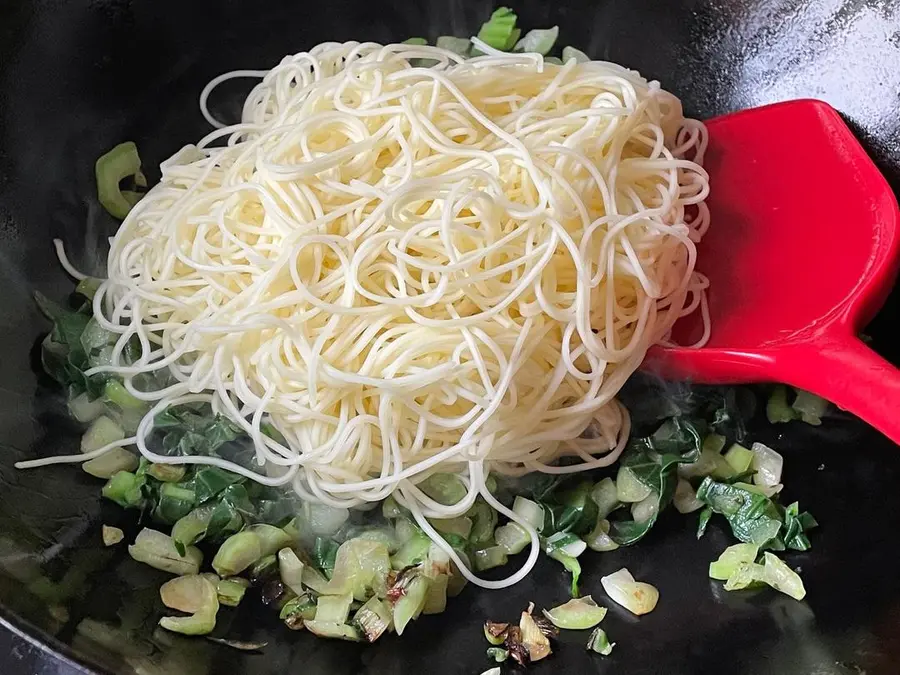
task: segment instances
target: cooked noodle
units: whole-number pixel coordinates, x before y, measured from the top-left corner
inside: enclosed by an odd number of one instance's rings
[[[270,485],[290,485],[301,497],[350,508],[394,494],[475,584],[503,588],[526,575],[538,554],[535,531],[528,564],[506,580],[491,583],[474,577],[425,519],[462,515],[480,494],[509,518],[519,519],[495,500],[485,487],[486,473],[571,472],[612,464],[624,448],[629,430],[627,411],[613,398],[653,344],[666,339],[675,319],[700,307],[708,335],[704,279],[694,272],[696,246],[708,224],[707,175],[700,165],[707,138],[702,123],[684,119],[679,100],[633,71],[602,61],[550,66],[537,54],[506,54],[478,44],[485,56],[467,60],[439,48],[331,42],[285,59],[271,71],[237,71],[215,79],[200,97],[204,116],[217,125],[205,105],[212,87],[230,77],[263,77],[245,101],[240,123],[220,129],[162,163],[162,180],[134,207],[111,244],[107,279],[94,298],[94,314],[103,327],[120,335],[109,365],[87,371],[117,373],[133,395],[154,404],[135,435],[139,452],[156,463],[211,463]],[[258,471],[218,458],[156,455],[147,445],[155,414],[171,405],[206,400],[249,434],[256,452]],[[457,473],[470,490],[463,502],[447,507],[427,497],[415,485],[435,471]],[[140,390],[134,376],[153,372],[165,372],[171,383],[158,390]],[[137,362],[125,363],[122,351],[132,339],[142,347]],[[282,444],[261,431],[270,422],[287,440]]]

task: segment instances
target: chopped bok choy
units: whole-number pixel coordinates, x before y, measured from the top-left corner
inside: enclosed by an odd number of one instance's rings
[[[544,610],[543,615],[557,627],[561,629],[582,630],[592,628],[601,622],[607,613],[606,608],[598,605],[590,595],[584,597],[570,600],[564,604],[549,610]]]
[[[215,585],[204,575],[193,574],[172,579],[161,587],[160,592],[161,599],[167,607],[191,614],[187,617],[162,617],[158,625],[167,630],[188,635],[204,635],[210,633],[215,627],[219,603]]]
[[[808,424],[815,426],[821,425],[821,418],[827,411],[829,404],[825,399],[806,391],[798,389],[796,397],[792,405],[793,410],[798,413],[802,421]]]
[[[145,527],[137,536],[133,545],[128,547],[128,553],[134,560],[147,564],[160,570],[180,575],[198,574],[203,557],[201,552],[196,547],[188,547],[183,554],[179,553],[171,537],[160,532]]]
[[[598,627],[592,633],[587,645],[587,649],[596,653],[603,655],[610,655],[616,643],[610,643],[610,642],[604,630]]]
[[[725,591],[739,590],[765,584],[799,601],[805,597],[806,593],[802,580],[798,574],[771,552],[764,552],[763,557],[763,563],[748,562],[740,563],[726,581],[725,586]]]
[[[634,614],[639,616],[650,612],[655,608],[659,598],[659,591],[653,586],[643,582],[637,582],[625,567],[614,573],[601,578],[601,584],[606,592],[613,601],[627,609]]]
[[[141,161],[135,143],[128,141],[116,146],[97,160],[95,166],[95,175],[97,186],[98,197],[101,204],[113,217],[122,220],[127,216],[131,209],[141,198],[141,194],[133,190],[121,190],[120,183],[124,178],[133,177],[135,185],[141,187],[146,187],[147,181],[141,171]]]

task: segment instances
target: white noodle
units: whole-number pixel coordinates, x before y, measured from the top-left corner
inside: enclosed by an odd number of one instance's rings
[[[89,276],[81,272],[72,265],[66,254],[64,244],[62,240],[56,237],[53,242],[58,259],[64,270],[73,278],[79,281],[85,279]]]
[[[485,489],[487,473],[572,472],[612,464],[623,450],[630,429],[626,410],[613,398],[653,343],[667,339],[675,319],[699,305],[708,337],[707,281],[693,271],[697,244],[708,225],[708,177],[701,165],[707,135],[702,123],[684,118],[679,100],[633,71],[605,62],[547,64],[536,54],[507,54],[479,45],[485,55],[468,61],[432,46],[327,43],[285,59],[271,71],[237,71],[215,78],[200,95],[203,115],[218,128],[205,103],[214,86],[234,77],[262,77],[244,104],[241,123],[212,133],[162,164],[162,180],[134,207],[111,244],[107,279],[93,301],[100,325],[121,335],[110,365],[90,370],[121,375],[129,392],[154,404],[131,441],[153,462],[213,464],[269,485],[290,485],[303,497],[346,508],[371,503],[394,493],[472,582],[490,588],[506,587],[528,574],[540,549],[535,531],[527,564],[507,579],[488,582],[472,574],[426,519],[463,514],[479,493],[502,514],[519,521]],[[259,471],[215,457],[169,457],[146,447],[156,413],[174,404],[204,400],[245,430],[254,443]],[[458,473],[470,490],[465,501],[447,507],[427,498],[415,485],[437,471]],[[157,371],[169,374],[173,385],[156,392],[136,388],[134,376]],[[123,362],[123,345],[137,334],[143,352],[135,363]],[[281,444],[262,433],[261,422],[271,422],[287,440]],[[435,67],[411,67],[411,59],[436,59]],[[557,465],[564,455],[582,463]]]

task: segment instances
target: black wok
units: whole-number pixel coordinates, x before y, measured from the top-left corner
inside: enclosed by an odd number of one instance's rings
[[[102,259],[102,243],[116,226],[95,203],[92,170],[94,158],[121,140],[135,139],[150,172],[163,158],[207,131],[195,101],[203,84],[219,72],[241,67],[268,68],[282,57],[327,39],[400,40],[412,35],[471,34],[492,9],[488,2],[398,2],[335,0],[323,3],[209,0],[3,0],[0,8],[0,499],[0,673],[134,672],[130,664],[146,654],[162,574],[131,561],[120,547],[100,547],[100,524],[118,524],[133,534],[137,523],[115,507],[99,502],[97,481],[69,466],[17,473],[12,462],[74,448],[79,430],[64,417],[49,382],[37,374],[33,345],[45,326],[31,303],[32,290],[59,297],[71,288],[52,253],[51,237],[64,237],[80,266],[96,268]],[[823,523],[810,553],[796,556],[809,592],[804,604],[772,593],[726,595],[706,578],[706,566],[730,540],[719,525],[697,542],[689,519],[667,517],[639,547],[587,558],[583,589],[600,597],[599,576],[623,565],[661,588],[659,609],[640,620],[612,610],[604,626],[619,646],[608,659],[587,654],[582,634],[568,633],[556,655],[532,672],[650,674],[894,674],[900,672],[900,581],[895,562],[900,551],[900,454],[894,445],[858,421],[839,414],[820,427],[756,428],[756,438],[785,450],[789,491]],[[640,70],[680,96],[688,113],[701,118],[791,97],[823,97],[844,114],[894,185],[900,189],[900,3],[893,0],[559,0],[512,4],[528,26],[561,25],[562,42]],[[563,600],[567,583],[556,566],[543,563],[528,580],[505,592],[467,590],[441,616],[421,618],[405,635],[365,648],[287,632],[258,602],[250,600],[227,619],[230,637],[270,641],[261,654],[244,653],[202,640],[168,639],[180,656],[164,668],[165,675],[398,673],[474,675],[488,669],[479,622],[488,617],[512,617],[530,601],[546,606]],[[869,330],[878,351],[900,361],[897,320],[900,299],[894,297]],[[131,631],[99,645],[74,628],[86,618],[126,625]],[[213,102],[219,117],[237,118],[240,89],[236,87]]]

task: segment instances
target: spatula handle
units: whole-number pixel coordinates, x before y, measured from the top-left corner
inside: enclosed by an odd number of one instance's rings
[[[806,347],[778,358],[779,372],[783,373],[786,382],[821,396],[862,419],[900,445],[900,370],[874,352],[856,337],[829,339],[822,344],[817,342],[814,349]]]

